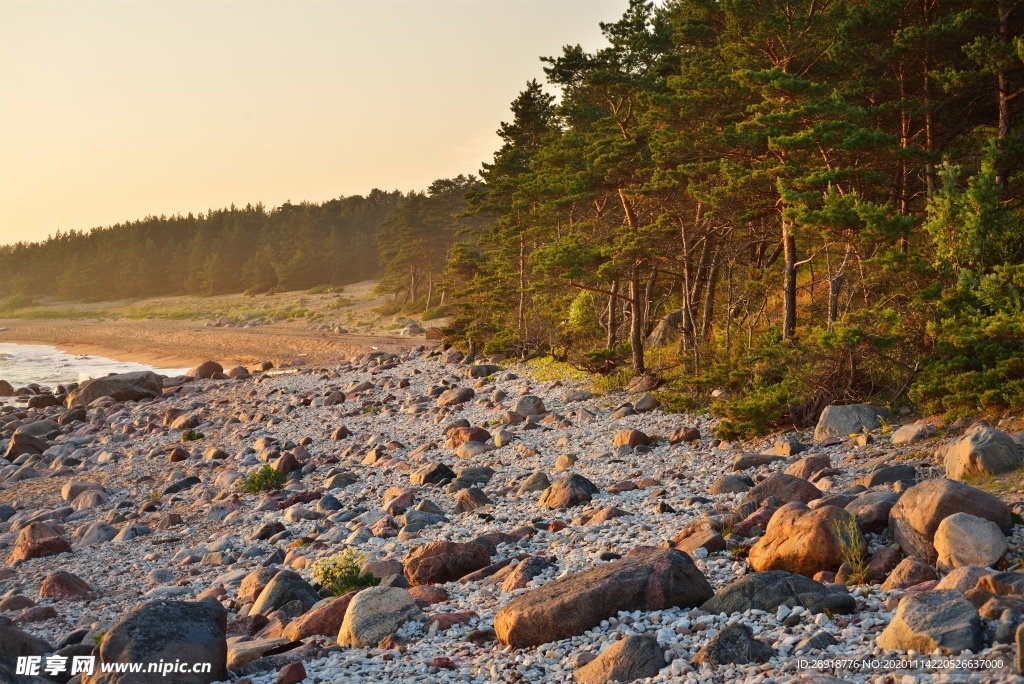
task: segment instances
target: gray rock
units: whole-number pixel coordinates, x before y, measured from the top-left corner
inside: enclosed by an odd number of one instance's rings
[[[99,647],[99,663],[143,663],[172,662],[211,663],[211,672],[203,675],[187,675],[163,678],[169,683],[174,682],[202,684],[227,679],[226,611],[214,600],[195,602],[157,601],[141,604],[104,634]],[[145,680],[132,673],[102,673],[98,664],[93,675],[83,676],[82,684],[134,684]]]
[[[354,596],[347,608],[337,639],[340,646],[373,647],[384,637],[395,632],[406,622],[421,619],[422,614],[409,592],[404,588],[378,586],[365,589]]]
[[[1015,441],[1002,431],[980,424],[975,424],[963,435],[937,451],[936,455],[943,461],[947,476],[952,480],[963,481],[969,478],[990,476],[1018,469],[1024,464],[1024,455]]]
[[[891,438],[892,445],[900,445],[930,438],[936,434],[936,428],[925,421],[921,420],[911,424],[902,426],[893,432]]]
[[[817,442],[829,437],[845,440],[850,434],[859,433],[865,430],[878,430],[881,426],[880,417],[886,417],[889,413],[883,409],[865,404],[855,404],[851,405],[832,405],[825,408],[820,417],[814,432],[814,438]]]
[[[749,574],[722,589],[712,598],[702,605],[701,609],[713,614],[724,613],[728,614],[741,613],[750,609],[755,609],[773,612],[781,605],[791,608],[800,605],[814,614],[827,610],[833,613],[849,613],[855,611],[856,603],[853,597],[842,587],[827,586],[806,577],[782,571],[769,571]]]
[[[520,496],[537,491],[542,491],[546,489],[550,486],[550,481],[544,472],[535,472],[527,477],[518,488],[517,493]]]
[[[923,654],[930,654],[938,648],[945,654],[956,655],[967,649],[977,653],[983,645],[983,634],[981,620],[977,610],[962,592],[955,590],[912,592],[901,600],[895,615],[887,627],[877,638],[877,645],[883,649],[904,651],[913,649]]]
[[[890,511],[900,497],[899,493],[881,490],[864,492],[844,507],[847,512],[854,516],[862,533],[879,533],[887,527]]]
[[[291,570],[281,570],[266,586],[260,594],[250,611],[250,615],[258,614],[267,615],[280,608],[291,601],[296,600],[301,601],[307,610],[321,600],[316,590],[299,575]]]
[[[574,674],[576,681],[582,684],[605,684],[609,682],[629,682],[655,676],[665,665],[664,654],[656,639],[648,634],[630,636],[615,642],[601,653],[596,659],[576,670]]]
[[[878,466],[855,482],[869,489],[885,484],[894,483],[903,480],[913,480],[916,476],[916,471],[913,466],[900,464],[902,465]]]
[[[158,375],[150,371],[137,372],[111,375],[86,381],[80,387],[69,394],[65,402],[68,408],[84,407],[100,397],[108,396],[117,401],[137,401],[141,399],[160,397],[162,390],[162,383]]]
[[[775,655],[775,651],[770,645],[755,638],[750,628],[744,624],[734,624],[721,630],[700,649],[691,662],[695,666],[707,665],[713,668],[730,664],[765,663]]]
[[[513,412],[523,416],[541,415],[547,413],[547,410],[542,399],[534,395],[527,394],[520,397],[516,402],[513,408]]]

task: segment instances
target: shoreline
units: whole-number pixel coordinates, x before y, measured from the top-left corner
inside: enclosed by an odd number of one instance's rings
[[[226,370],[237,365],[248,366],[267,360],[277,365],[301,357],[314,364],[337,363],[359,352],[375,348],[390,352],[404,351],[420,345],[434,346],[422,337],[409,338],[365,335],[339,335],[288,324],[270,325],[253,328],[227,328],[203,327],[196,322],[158,319],[99,320],[93,319],[0,319],[0,342],[16,344],[35,344],[52,346],[65,353],[99,356],[122,362],[133,362],[161,368],[193,367],[207,360],[218,361]]]

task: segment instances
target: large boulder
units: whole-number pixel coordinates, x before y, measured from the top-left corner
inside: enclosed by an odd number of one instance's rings
[[[65,403],[68,408],[85,407],[98,398],[108,396],[117,401],[136,401],[160,396],[162,392],[162,382],[159,376],[150,370],[128,373],[111,375],[86,381],[82,385],[67,396]]]
[[[655,676],[665,665],[664,654],[657,640],[650,634],[629,636],[614,643],[602,652],[596,659],[576,670],[574,674],[576,681],[582,684],[605,684],[609,682],[630,682]]]
[[[930,654],[939,648],[944,654],[957,655],[967,649],[977,653],[983,645],[983,631],[978,611],[961,591],[954,590],[912,592],[902,599],[894,617],[877,639],[878,647],[889,650],[906,651],[912,649],[922,654]]]
[[[219,374],[223,374],[223,367],[219,363],[209,360],[202,363],[186,372],[187,377],[203,379],[210,379]]]
[[[340,596],[322,601],[310,611],[287,624],[281,636],[292,641],[299,641],[314,635],[337,636],[350,602],[361,591],[357,589],[348,592]]]
[[[891,591],[899,589],[905,589],[926,582],[938,579],[934,567],[919,558],[911,556],[903,559],[893,569],[880,587],[881,591]]]
[[[578,635],[621,611],[646,611],[661,610],[672,606],[697,607],[713,596],[712,587],[688,555],[679,551],[664,549],[637,548],[621,559],[551,581],[514,599],[495,615],[494,626],[499,642],[519,648],[533,646]]]
[[[875,490],[862,493],[845,506],[845,510],[855,517],[858,527],[862,533],[878,533],[887,528],[890,511],[900,497],[900,493],[884,490]]]
[[[830,437],[840,439],[844,439],[854,433],[859,433],[865,430],[876,430],[881,427],[880,418],[888,415],[884,409],[865,404],[854,404],[852,405],[831,405],[825,408],[821,414],[814,433],[814,439],[820,441]]]
[[[141,604],[105,633],[99,646],[99,660],[101,664],[114,663],[172,663],[176,662],[210,663],[211,671],[207,673],[183,673],[155,678],[168,684],[206,684],[227,679],[226,611],[214,600],[206,600],[195,602],[157,601]],[[92,675],[83,676],[82,684],[138,684],[155,680],[153,675],[142,675],[131,673],[104,673],[98,663]]]
[[[598,493],[598,488],[589,479],[577,474],[570,474],[562,477],[546,489],[538,501],[538,505],[549,508],[564,510],[591,501],[593,495]]]
[[[996,524],[988,520],[965,513],[957,513],[942,519],[932,541],[937,554],[937,566],[940,572],[947,573],[956,568],[967,566],[993,567],[1005,554],[1008,549],[1008,543],[1006,537]]]
[[[6,617],[0,616],[0,654],[15,658],[23,656],[39,656],[53,651],[53,647],[47,642],[22,630]]]
[[[422,619],[422,614],[408,590],[402,588],[378,586],[365,589],[354,596],[348,605],[337,637],[338,645],[360,647],[374,647],[386,636],[395,632],[406,622]]]
[[[299,600],[307,611],[321,599],[315,589],[298,574],[289,570],[280,570],[260,592],[258,597],[250,610],[250,615],[267,615],[295,600]]]
[[[1024,464],[1024,456],[1021,449],[1011,437],[1002,431],[980,424],[975,424],[961,436],[938,450],[937,454],[944,464],[947,477],[957,481],[994,475],[1018,469]]]
[[[722,589],[717,594],[702,605],[701,609],[712,614],[724,613],[728,614],[741,613],[752,609],[774,612],[780,606],[792,608],[798,605],[813,613],[828,611],[832,613],[849,613],[856,609],[856,602],[844,587],[824,585],[807,577],[782,571],[772,571],[748,574]]]
[[[430,543],[415,547],[409,551],[403,562],[405,576],[411,586],[442,583],[456,580],[470,573],[485,567],[491,563],[487,548],[478,543],[441,542]]]
[[[769,521],[764,535],[749,551],[749,562],[754,571],[782,570],[811,577],[819,571],[835,571],[843,562],[841,540],[848,544],[859,542],[862,552],[866,552],[866,543],[858,536],[857,540],[851,540],[847,530],[849,525],[855,524],[853,517],[841,508],[825,505],[812,510],[802,503],[791,503],[780,508]],[[837,526],[843,531],[837,533]]]
[[[944,478],[928,479],[906,490],[890,511],[889,527],[893,540],[897,542],[907,555],[914,555],[934,564],[937,559],[937,553],[933,544],[935,533],[943,519],[957,513],[967,513],[994,522],[1004,534],[1010,534],[1013,525],[1009,508],[998,498],[979,489]]]

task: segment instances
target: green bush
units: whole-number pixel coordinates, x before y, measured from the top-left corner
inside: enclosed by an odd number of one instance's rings
[[[340,552],[317,560],[312,567],[312,577],[315,583],[326,588],[336,596],[343,594],[354,589],[378,585],[381,579],[369,574],[360,574],[360,569],[365,562],[365,557],[352,548],[347,548]]]
[[[183,431],[181,438],[183,442],[196,441],[204,438],[206,436],[201,431],[195,430],[189,430]]]
[[[421,317],[423,321],[427,321],[449,316],[453,311],[453,307],[446,304],[446,305],[434,307],[427,309],[423,312]]]
[[[251,472],[245,477],[239,481],[239,487],[243,492],[250,493],[256,493],[278,489],[286,482],[285,474],[273,468],[268,464],[255,471]]]

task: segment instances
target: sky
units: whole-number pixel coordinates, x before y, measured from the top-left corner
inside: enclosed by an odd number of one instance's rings
[[[530,78],[544,79],[539,56],[560,54],[563,45],[578,43],[591,50],[604,45],[598,23],[619,19],[629,0],[118,0],[0,0],[0,244],[44,239],[57,230],[86,229],[155,215],[196,212],[224,206],[325,200],[379,189],[420,190],[437,178],[477,172],[499,146],[497,126],[511,118],[509,105]]]

